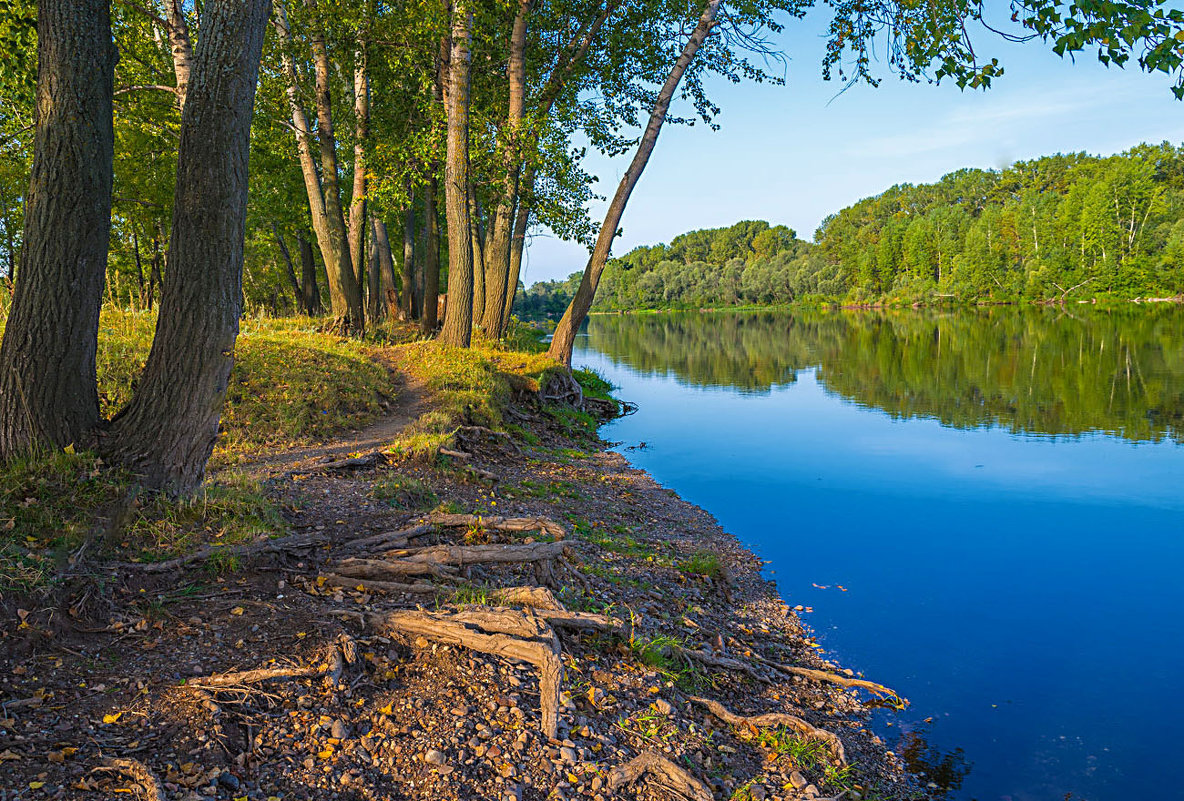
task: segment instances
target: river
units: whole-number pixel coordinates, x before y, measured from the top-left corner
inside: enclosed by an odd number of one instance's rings
[[[1173,768],[1184,710],[1178,683],[1184,675],[1184,332],[1184,309],[1130,306],[1111,311],[1079,307],[937,311],[735,312],[592,316],[573,362],[602,372],[640,411],[601,430],[634,464],[710,513],[768,563],[784,598],[815,632],[826,656],[902,693],[913,702],[903,713],[878,712],[876,728],[957,799],[1072,799],[1084,801],[1180,797]]]

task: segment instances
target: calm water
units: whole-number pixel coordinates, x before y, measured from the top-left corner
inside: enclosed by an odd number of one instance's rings
[[[604,429],[604,437],[621,441],[630,460],[714,515],[766,560],[787,602],[814,608],[804,618],[815,630],[828,656],[898,690],[913,701],[904,714],[885,713],[879,727],[891,739],[913,731],[929,744],[930,758],[970,769],[954,799],[1107,799],[1182,797],[1176,771],[1184,709],[1178,682],[1184,675],[1184,389],[1184,310],[1130,307],[1119,312],[1031,310],[928,312],[738,313],[592,317],[574,362],[602,370],[641,411]]]

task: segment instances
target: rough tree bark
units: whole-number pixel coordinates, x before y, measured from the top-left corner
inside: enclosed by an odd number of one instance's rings
[[[449,254],[448,299],[440,340],[449,345],[468,347],[471,341],[473,305],[473,255],[468,196],[469,184],[468,146],[469,142],[469,80],[470,76],[472,13],[463,0],[452,9],[451,42],[448,73],[449,82],[446,99],[447,113],[447,139],[445,173],[445,198]]]
[[[62,446],[84,441],[99,418],[95,360],[100,307],[108,254],[113,166],[112,98],[116,52],[110,31],[109,0],[43,0],[38,5],[38,77],[33,166],[25,206],[22,259],[15,279],[15,292],[0,351],[0,458],[8,459],[40,446]]]
[[[346,249],[346,237],[337,190],[335,153],[333,159],[333,182],[336,216],[332,216],[313,152],[313,135],[309,119],[299,96],[298,76],[291,53],[293,45],[285,7],[281,1],[275,5],[276,30],[281,42],[282,64],[287,80],[286,92],[297,141],[297,148],[314,230],[325,267],[329,288],[331,310],[337,327],[347,331],[354,329],[354,319],[360,327],[362,318],[361,292]],[[323,37],[320,41],[320,51],[325,52]],[[332,142],[331,119],[328,139]],[[320,65],[318,65],[318,88],[320,80]]]
[[[606,264],[628,200],[646,166],[655,146],[671,102],[685,72],[716,23],[715,18],[723,0],[708,0],[700,19],[658,94],[646,128],[632,162],[623,175],[600,229],[594,250],[587,264],[579,287],[556,329],[547,355],[570,367],[575,336],[592,305],[600,277]]]
[[[229,378],[242,303],[242,274],[247,195],[250,128],[265,27],[270,10],[271,0],[207,0],[202,13],[202,35],[196,47],[194,71],[182,120],[169,262],[153,346],[133,399],[100,436],[101,451],[109,460],[129,467],[147,487],[181,495],[198,489],[217,436],[219,420]]]

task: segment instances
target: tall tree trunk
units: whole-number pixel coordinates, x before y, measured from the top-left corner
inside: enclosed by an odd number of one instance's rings
[[[164,7],[168,38],[173,61],[176,84],[177,105],[183,110],[186,100],[191,77],[194,56],[191,36],[182,6],[182,0],[164,0]]]
[[[364,315],[361,283],[355,270],[348,247],[348,234],[341,204],[340,181],[332,116],[330,87],[331,69],[322,23],[317,20],[311,39],[311,47],[314,61],[317,128],[321,160],[321,180],[328,231],[336,261],[331,268],[328,258],[326,262],[331,290],[336,282],[339,289],[331,294],[339,296],[340,309],[335,299],[333,312],[336,324],[345,334],[361,334],[364,329]],[[315,0],[305,0],[311,8],[316,9]]]
[[[472,325],[474,330],[480,330],[480,324],[484,310],[485,298],[485,272],[483,256],[484,250],[484,240],[479,206],[476,204],[470,180],[469,193],[469,204],[470,226],[472,247],[473,277]]]
[[[294,299],[294,305],[297,311],[307,313],[304,301],[304,293],[296,273],[291,255],[277,224],[273,223],[273,232],[276,243],[281,253],[286,269],[286,274],[293,289]]]
[[[380,276],[380,292],[387,314],[393,318],[399,317],[401,313],[394,271],[393,255],[387,229],[385,223],[372,216],[372,234],[378,251]]]
[[[547,355],[570,367],[576,332],[584,321],[592,305],[600,277],[606,264],[628,200],[646,166],[655,146],[673,96],[686,70],[710,32],[716,25],[715,18],[723,0],[708,0],[700,19],[658,94],[646,128],[632,162],[623,175],[600,229],[594,250],[587,264],[578,289],[556,329]]]
[[[354,91],[355,126],[353,180],[351,200],[349,210],[349,248],[359,283],[363,281],[362,270],[366,221],[367,192],[366,167],[366,141],[368,137],[370,106],[370,89],[367,68],[367,51],[365,42],[360,42],[358,51],[355,56]]]
[[[331,116],[328,139],[331,147],[333,170],[333,205],[329,204],[327,187],[323,187],[313,151],[313,134],[307,114],[299,98],[298,77],[291,54],[292,40],[284,5],[280,1],[275,8],[277,33],[281,41],[282,65],[287,78],[286,91],[297,141],[299,157],[314,230],[325,267],[329,287],[330,303],[336,326],[346,332],[360,328],[362,323],[361,294],[346,246],[345,224],[341,216],[340,199],[337,186],[335,153],[332,148]],[[325,88],[327,93],[327,53],[323,61],[318,63],[317,72],[318,89],[321,81],[322,63],[325,70]],[[320,52],[325,54],[324,41],[320,38]],[[321,146],[325,145],[325,132],[321,130]],[[318,112],[321,105],[318,91]]]
[[[424,198],[423,255],[423,309],[421,317],[421,331],[428,336],[434,335],[438,322],[440,263],[439,223],[436,202],[438,195],[438,183],[433,170],[428,177]]]
[[[389,260],[391,256],[388,243],[383,254],[376,236],[372,233],[365,237],[366,243],[368,269],[366,278],[368,285],[368,304],[367,313],[370,319],[376,324],[384,318],[386,310],[382,288],[382,271],[380,264],[384,257]],[[372,218],[370,228],[374,229],[374,222]]]
[[[417,297],[418,293],[414,240],[415,236],[414,191],[409,196],[408,205],[404,212],[402,229],[403,241],[403,249],[401,267],[401,291],[400,306],[402,319],[409,321],[418,318],[422,304],[422,297]]]
[[[520,0],[512,29],[507,74],[509,99],[502,153],[502,164],[504,172],[501,196],[493,212],[483,259],[485,272],[484,287],[485,295],[481,326],[487,335],[495,339],[503,336],[510,267],[510,247],[522,160],[521,147],[521,129],[525,111],[526,76],[525,57],[527,23],[533,0]]]
[[[301,284],[303,300],[302,304],[306,314],[310,316],[315,316],[321,313],[322,307],[317,275],[316,263],[311,241],[301,234],[297,234],[297,242],[299,247],[302,267],[302,277]]]
[[[469,193],[469,83],[471,60],[470,44],[473,16],[465,0],[460,0],[452,11],[448,90],[446,95],[447,117],[447,139],[445,173],[445,199],[449,257],[448,291],[445,319],[439,339],[446,344],[468,348],[471,341],[473,306],[473,254],[468,197]]]
[[[503,336],[508,327],[520,280],[522,263],[530,215],[530,207],[527,201],[534,190],[535,170],[533,165],[527,168],[523,177],[522,186],[526,188],[526,192],[520,194],[514,220],[513,233],[510,248],[509,274],[507,280],[507,298],[504,306],[500,330]]]
[[[206,0],[187,102],[182,117],[169,264],[156,331],[150,355],[131,403],[113,420],[101,440],[103,454],[137,473],[145,486],[175,494],[187,494],[199,488],[216,439],[229,378],[242,307],[242,279],[251,120],[265,28],[271,0]]]
[[[0,459],[9,459],[43,446],[60,447],[85,440],[99,418],[96,372],[97,335],[109,244],[113,159],[112,99],[116,50],[111,38],[109,0],[42,0],[38,4],[38,76],[33,165],[25,204],[22,258],[15,282],[15,291],[0,350]]]

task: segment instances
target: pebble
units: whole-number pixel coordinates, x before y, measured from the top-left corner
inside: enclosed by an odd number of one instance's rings
[[[789,781],[795,789],[801,789],[806,786],[808,782],[800,771],[795,770],[790,775]]]
[[[577,760],[577,754],[573,747],[565,746],[560,749],[560,755],[563,761],[573,765]]]
[[[424,756],[424,761],[430,764],[438,765],[442,765],[445,763],[446,759],[445,755],[437,749],[429,749]]]
[[[674,707],[670,702],[662,698],[658,698],[654,703],[654,707],[658,713],[664,716],[671,716],[674,712]]]
[[[349,729],[342,720],[336,720],[331,724],[330,731],[332,737],[341,740],[346,740],[350,736]]]

